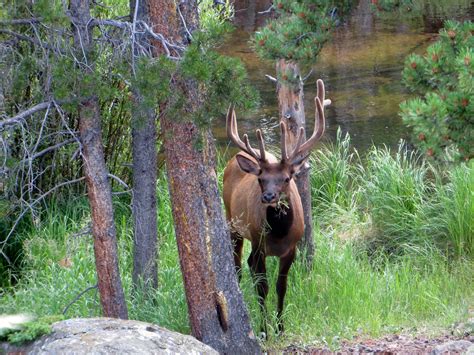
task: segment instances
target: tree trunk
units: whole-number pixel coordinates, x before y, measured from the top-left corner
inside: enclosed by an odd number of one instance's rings
[[[222,353],[259,353],[260,349],[251,329],[248,314],[238,285],[233,262],[231,242],[218,190],[215,169],[215,148],[212,136],[208,130],[202,130],[193,123],[162,115],[160,126],[163,135],[168,178],[180,263],[183,276],[191,328],[194,336]],[[188,33],[199,27],[197,4],[195,0],[180,0],[177,10],[174,0],[160,0],[150,2],[151,25],[167,38],[187,45],[190,39]],[[174,83],[175,89],[185,93],[192,107],[185,107],[190,112],[195,111],[200,104],[199,91],[196,83],[176,78]],[[186,29],[182,24],[186,21]]]
[[[259,353],[259,347],[252,333],[246,308],[236,278],[229,234],[222,210],[214,168],[215,150],[212,138],[208,132],[201,133],[198,127],[193,123],[185,123],[162,119],[162,124],[170,192],[172,200],[173,214],[181,267],[183,274],[190,321],[193,335],[198,339],[223,353]],[[203,141],[203,151],[196,150],[196,141]]]
[[[297,133],[300,127],[305,127],[305,114],[303,98],[304,98],[303,83],[301,79],[299,67],[296,63],[287,62],[281,59],[276,65],[277,76],[278,80],[277,91],[279,105],[280,121],[285,122],[290,132],[289,137],[289,147],[295,147]],[[304,214],[305,232],[300,244],[300,248],[305,254],[307,263],[311,265],[314,254],[314,244],[312,232],[312,218],[311,195],[309,176],[309,167],[306,162],[306,166],[295,180],[302,200]]]
[[[100,299],[104,316],[124,319],[128,318],[127,310],[118,265],[116,232],[114,223],[111,190],[108,178],[108,173],[105,163],[101,134],[99,102],[95,96],[84,100],[79,106],[79,128],[82,145],[82,154],[84,162],[84,169],[89,200],[91,208],[92,230],[94,241],[94,249]],[[83,59],[87,63],[88,59],[83,57],[83,53],[87,56],[92,47],[91,29],[88,25],[90,18],[89,0],[70,0],[70,7],[71,17],[74,22],[74,41],[77,57]],[[85,72],[90,71],[90,67],[84,65],[83,69]]]
[[[157,164],[156,137],[156,117],[154,108],[145,107],[139,88],[133,88],[134,101],[132,109],[132,145],[133,167],[133,205],[134,235],[133,268],[133,283],[137,288],[142,282],[146,293],[158,287],[157,267],[157,221],[156,198]],[[136,19],[149,23],[150,19],[146,1],[130,0],[131,19],[133,19],[136,10],[137,15]],[[136,48],[150,48],[149,41],[145,34],[137,34],[134,54],[137,59],[141,53]]]

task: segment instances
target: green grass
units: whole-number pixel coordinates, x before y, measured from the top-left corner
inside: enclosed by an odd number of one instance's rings
[[[363,161],[350,147],[348,137],[315,154],[311,176],[312,184],[316,253],[311,271],[298,259],[290,271],[284,318],[286,334],[278,338],[270,332],[266,347],[282,347],[292,344],[326,344],[335,348],[341,340],[359,336],[375,336],[396,332],[435,332],[467,317],[474,304],[473,275],[473,165],[460,165],[446,173],[421,161],[415,156],[401,149],[393,155],[386,149],[373,149]],[[88,224],[90,219],[86,199],[80,198],[64,205],[52,204],[43,217],[39,226],[22,236],[24,259],[21,279],[15,287],[4,290],[0,298],[0,313],[28,312],[40,316],[59,314],[80,292],[96,283],[91,235],[73,236]],[[165,177],[161,176],[158,186],[159,250],[159,289],[151,299],[131,290],[132,234],[130,211],[126,202],[116,200],[115,206],[120,255],[120,266],[131,319],[145,320],[184,333],[190,332]],[[89,317],[101,315],[96,290],[90,290],[69,308],[66,317]],[[248,268],[245,262],[241,285],[255,331],[259,330],[260,314]],[[271,287],[267,303],[269,311],[269,329],[276,329],[276,302],[275,283],[278,271],[276,258],[267,258],[267,269]],[[245,253],[249,253],[250,245],[245,243]]]

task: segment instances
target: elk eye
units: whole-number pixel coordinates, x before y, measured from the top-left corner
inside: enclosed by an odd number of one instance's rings
[[[290,179],[288,176],[285,180],[285,183],[289,183]]]

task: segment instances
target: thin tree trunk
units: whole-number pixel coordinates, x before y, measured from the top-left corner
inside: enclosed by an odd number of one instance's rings
[[[280,117],[280,121],[285,122],[290,132],[289,137],[289,144],[292,148],[296,143],[296,139],[297,133],[300,127],[305,127],[305,114],[303,98],[304,98],[303,83],[301,79],[299,67],[296,63],[287,62],[281,59],[276,65],[277,76],[279,79],[277,89]],[[312,218],[311,195],[309,176],[309,169],[305,168],[297,177],[296,182],[302,201],[304,214],[305,232],[300,244],[300,249],[305,253],[308,264],[311,265],[314,255],[314,246],[312,226]]]
[[[237,281],[233,261],[230,237],[224,217],[218,189],[215,169],[215,148],[212,136],[208,130],[202,130],[193,123],[162,115],[160,125],[163,137],[169,187],[181,268],[183,276],[191,328],[194,336],[222,353],[259,353],[260,349],[251,329],[248,314]],[[178,10],[173,0],[150,1],[150,11],[153,27],[170,39],[183,44],[189,44],[189,32],[199,27],[197,1],[187,0],[180,1]],[[174,83],[175,89],[184,93],[192,104],[186,108],[189,112],[195,111],[200,104],[199,90],[196,83],[176,78]]]
[[[136,288],[142,281],[145,293],[150,289],[156,289],[158,285],[157,268],[157,233],[156,189],[157,173],[156,129],[156,117],[154,108],[145,107],[139,88],[133,88],[134,101],[132,109],[132,146],[133,168],[133,209],[134,231],[133,272],[133,281]],[[137,15],[136,19],[149,23],[148,7],[146,1],[130,0],[131,17],[134,18],[135,10]],[[136,35],[137,45],[134,47],[149,48],[150,46],[148,39],[143,33]],[[136,49],[134,54],[137,58],[140,54]]]
[[[92,230],[94,241],[94,249],[100,299],[104,316],[118,318],[127,319],[128,315],[118,266],[116,231],[114,223],[111,190],[108,178],[108,173],[105,163],[101,134],[99,102],[96,96],[82,101],[79,106],[79,128],[82,145],[82,154],[84,162],[84,169],[89,200],[91,208]],[[77,55],[82,58],[82,53],[87,56],[92,48],[91,30],[88,26],[90,18],[89,0],[70,0],[70,7],[71,17],[74,22],[75,35],[74,39]],[[84,67],[83,71],[90,71],[89,67]],[[87,62],[88,58],[83,58]]]

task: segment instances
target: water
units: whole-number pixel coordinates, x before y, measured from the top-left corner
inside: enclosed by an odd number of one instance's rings
[[[446,0],[445,8],[441,9],[429,4],[425,6],[423,15],[401,21],[399,14],[378,16],[370,9],[370,0],[362,0],[354,8],[351,16],[336,29],[330,42],[326,44],[317,61],[312,67],[313,73],[305,82],[305,106],[308,129],[312,129],[312,123],[314,119],[314,97],[316,93],[316,80],[321,77],[326,85],[326,96],[332,100],[332,105],[325,109],[327,126],[323,141],[334,141],[339,126],[344,134],[348,132],[351,136],[353,145],[360,151],[364,151],[373,145],[395,147],[401,139],[409,140],[409,129],[403,124],[398,112],[400,103],[411,96],[401,82],[401,74],[405,57],[412,52],[421,53],[434,41],[443,22],[443,15],[439,11],[449,14],[449,18],[465,19],[473,17],[474,5],[468,0]],[[238,28],[220,51],[228,55],[239,57],[244,63],[248,70],[251,83],[259,90],[262,99],[260,108],[248,115],[237,112],[240,133],[247,132],[253,138],[255,129],[259,127],[263,129],[267,141],[275,147],[279,143],[278,121],[278,105],[276,97],[275,84],[265,78],[265,74],[275,76],[274,63],[261,61],[252,51],[248,44],[251,34],[265,22],[265,15],[256,14],[268,8],[269,1],[242,0],[236,2],[236,23]],[[219,146],[224,147],[229,144],[225,132],[225,119],[223,116],[213,127]],[[305,68],[301,74],[305,75],[311,68]]]

